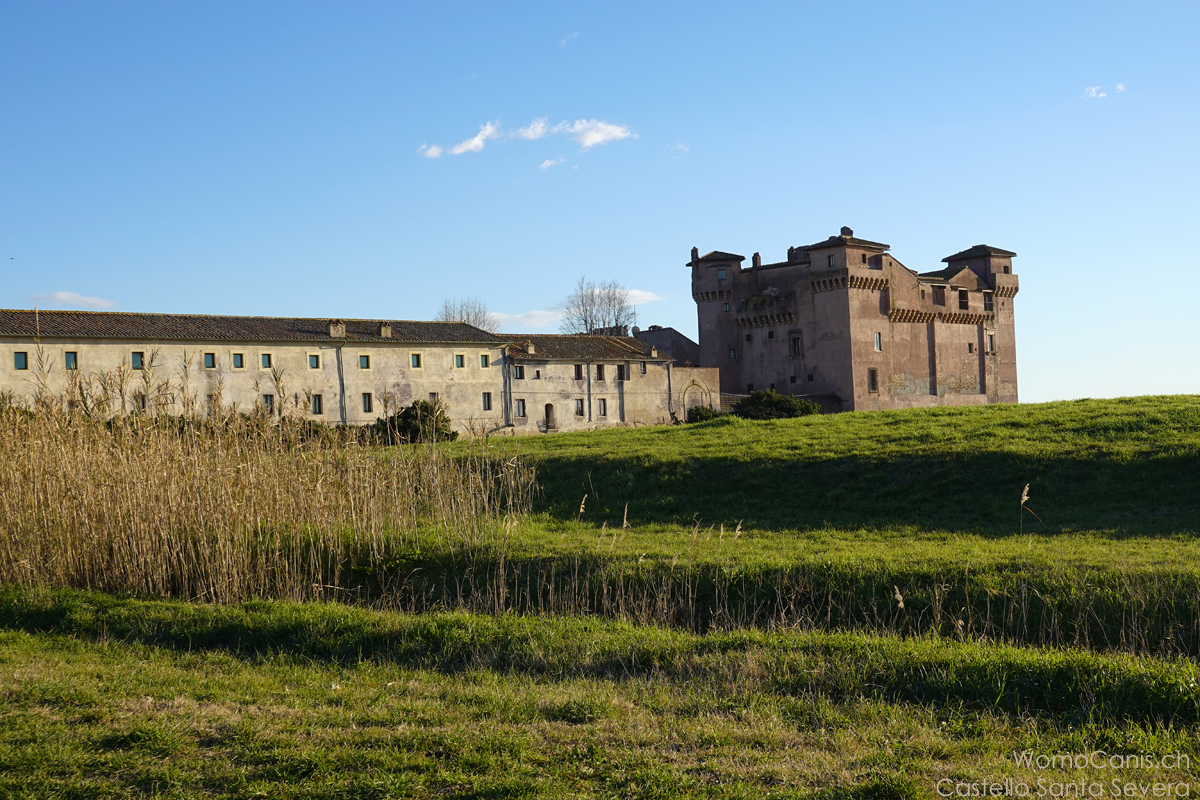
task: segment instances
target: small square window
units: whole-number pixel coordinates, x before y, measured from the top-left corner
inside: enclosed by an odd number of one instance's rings
[[[599,383],[605,381],[605,365],[601,364],[596,364],[596,379]]]
[[[574,367],[574,380],[579,381],[584,379],[583,370],[583,365],[577,363]]]
[[[791,375],[790,378],[790,383],[794,385],[797,381],[797,379],[796,375]]]
[[[311,400],[311,411],[313,415],[323,415],[323,396],[320,394],[313,394]]]
[[[746,334],[745,335],[745,341],[748,342],[752,342],[753,336],[752,334],[748,333]]]
[[[480,364],[481,368],[489,368],[490,362],[489,355],[485,354],[480,354]]]
[[[521,418],[526,417],[526,401],[523,399],[515,399],[515,416]]]
[[[523,380],[525,376],[524,372],[525,370],[524,365],[515,365],[513,368],[513,373],[514,379]]]
[[[767,339],[774,339],[775,337],[775,333],[772,329],[772,331],[768,331]]]
[[[232,353],[232,365],[233,369],[244,369],[245,363],[244,358],[244,354],[240,353]]]
[[[68,351],[64,353],[64,365],[66,370],[72,371],[78,369],[78,359],[77,352],[73,351]]]
[[[726,269],[718,269],[717,276],[718,280],[722,280],[726,279]]]
[[[878,380],[878,371],[874,368],[869,368],[867,371],[867,389],[869,393],[878,393],[879,389]]]
[[[1003,265],[1003,273],[1006,274],[1010,274],[1010,267],[1009,265],[1005,265],[1004,267]]]
[[[581,417],[585,415],[585,407],[583,399],[575,399],[575,415]]]
[[[362,393],[362,409],[364,413],[373,413],[373,397],[371,393]]]
[[[320,354],[308,354],[308,368],[315,370],[320,368]]]
[[[358,359],[359,363],[359,370],[370,370],[371,366],[371,360],[370,355],[360,354]]]
[[[274,394],[264,394],[262,397],[262,407],[268,415],[272,415],[274,412]]]
[[[807,382],[813,382],[814,380],[814,374],[810,373],[808,373],[806,377]]]
[[[455,368],[460,368],[460,369],[465,367],[465,356],[460,354],[456,354],[454,358],[455,360]]]
[[[729,359],[733,360],[737,357],[735,348],[729,348],[728,355]]]
[[[260,357],[260,361],[262,369],[270,369],[273,364],[273,358],[271,353],[262,353]]]
[[[647,365],[644,361],[639,363],[639,368],[640,374],[647,374]]]
[[[754,390],[754,384],[752,383],[747,383],[747,393],[752,393]]]
[[[144,367],[143,363],[144,361],[144,352],[131,352],[131,365],[133,370],[142,370]]]
[[[216,353],[203,353],[203,364],[205,369],[216,369],[217,366]]]
[[[607,416],[607,403],[606,399],[602,398],[598,400],[598,416]]]
[[[417,368],[421,368],[421,354],[417,353],[412,353],[410,359],[411,367],[415,369]]]
[[[482,395],[482,411],[492,411],[492,392],[484,392]]]
[[[730,310],[730,304],[728,303],[723,303],[723,312],[729,312]]]
[[[28,370],[28,353],[24,351],[14,353],[14,370]]]
[[[882,333],[877,331],[874,335],[874,350],[878,352],[882,352]]]
[[[429,392],[428,395],[428,399],[430,403],[437,404],[439,396],[437,392]]]

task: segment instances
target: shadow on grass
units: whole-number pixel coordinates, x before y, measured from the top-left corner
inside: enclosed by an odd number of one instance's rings
[[[575,520],[584,493],[588,495],[585,519],[621,522],[627,502],[629,522],[689,525],[693,519],[763,530],[811,530],[834,526],[849,529],[914,526],[930,530],[949,530],[1003,537],[1018,532],[1021,491],[1028,482],[1032,498],[1028,504],[1042,520],[1026,515],[1026,531],[1103,530],[1134,537],[1200,532],[1200,458],[1190,455],[1165,455],[1141,458],[1038,458],[1001,452],[945,454],[868,459],[855,457],[754,459],[721,457],[669,460],[638,455],[598,458],[539,456],[538,473],[544,494],[541,509],[560,519]]]

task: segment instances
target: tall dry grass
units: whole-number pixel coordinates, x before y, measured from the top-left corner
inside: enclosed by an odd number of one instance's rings
[[[217,420],[156,415],[95,415],[71,410],[66,404],[40,403],[32,411],[0,403],[0,581],[20,585],[67,586],[224,602],[260,597],[301,600],[350,596],[361,587],[360,574],[380,574],[387,565],[431,547],[441,553],[476,554],[502,548],[518,516],[528,512],[535,476],[519,459],[496,460],[480,445],[453,459],[431,445],[381,449],[360,446],[357,434],[286,420],[232,414]]]

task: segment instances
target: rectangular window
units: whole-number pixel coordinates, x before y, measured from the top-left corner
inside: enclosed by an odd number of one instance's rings
[[[867,256],[864,252],[862,255],[861,253],[861,263],[866,265],[867,261]]]
[[[747,383],[747,393],[752,393],[754,390],[754,384],[752,383]]]
[[[729,348],[728,353],[728,357],[732,360],[736,359],[736,348]]]
[[[583,370],[583,365],[577,363],[574,367],[574,380],[579,381],[584,379]]]
[[[878,352],[882,352],[882,333],[877,331],[874,335],[874,350]]]
[[[640,374],[647,374],[647,365],[644,361],[639,363],[639,368]]]
[[[990,312],[994,311],[994,295],[990,292],[983,292],[983,307],[985,312]]]
[[[525,376],[524,373],[524,365],[515,365],[513,368],[513,373],[514,379],[518,379],[523,380]]]
[[[526,401],[523,399],[515,399],[515,416],[521,418],[526,417]]]
[[[945,306],[946,302],[945,296],[946,288],[938,285],[933,288],[933,305]]]
[[[994,353],[996,352],[995,335],[994,333],[987,333],[987,348],[988,352]]]
[[[717,276],[718,280],[722,280],[726,279],[726,269],[718,269]]]
[[[797,381],[797,379],[796,375],[791,375],[790,378],[790,383],[794,385]]]
[[[66,370],[74,371],[78,369],[78,361],[77,352],[73,351],[68,351],[64,353],[64,365]]]
[[[827,258],[827,266],[831,267],[835,266],[835,256],[830,254]]]
[[[920,289],[920,299],[925,301],[926,297],[926,293],[924,289]]]
[[[203,354],[203,364],[205,369],[216,369],[217,365],[216,354],[209,352]]]
[[[605,381],[605,368],[603,364],[597,364],[596,367],[596,377],[597,381]]]
[[[775,337],[775,333],[773,330],[769,331],[768,332],[767,338],[770,339],[774,339]]]
[[[730,304],[728,303],[723,303],[723,312],[729,312],[730,310]]]
[[[489,368],[490,364],[489,355],[485,354],[480,354],[480,364],[481,368]]]
[[[144,352],[131,352],[131,365],[134,370],[143,370]]]
[[[803,358],[803,340],[801,331],[791,331],[789,334],[789,354],[791,358]]]
[[[748,342],[752,342],[753,338],[753,334],[748,333],[746,334],[745,335],[745,341]]]
[[[362,409],[364,413],[373,413],[373,397],[371,393],[362,393]]]
[[[323,411],[323,396],[320,394],[313,394],[311,400],[311,411],[313,415],[322,415]]]
[[[491,392],[484,392],[482,395],[482,411],[492,411],[492,396]]]
[[[262,353],[260,357],[261,365],[262,369],[270,369],[273,364],[273,359],[271,353]]]
[[[411,367],[415,369],[421,368],[421,354],[417,353],[412,353],[410,359]]]
[[[974,343],[968,343],[968,353],[974,353]]]
[[[232,353],[232,365],[233,369],[244,369],[245,363],[244,358],[244,354],[240,353]]]
[[[959,309],[964,311],[969,310],[969,294],[968,290],[959,290],[958,294],[959,296]]]
[[[14,370],[28,370],[28,352],[14,352]]]
[[[583,399],[575,399],[575,415],[581,417],[585,415],[585,405]]]
[[[428,395],[428,399],[430,403],[436,404],[438,401],[438,397],[439,397],[437,392],[430,392]]]
[[[813,382],[814,380],[814,374],[810,373],[809,372],[806,376],[807,383],[808,382]]]
[[[870,367],[867,371],[867,388],[869,393],[878,393],[879,389],[878,382],[878,370]]]
[[[320,355],[316,354],[308,354],[308,368],[313,370],[320,369]]]
[[[270,394],[264,394],[262,397],[262,406],[268,415],[272,415],[274,412],[274,395]]]
[[[606,399],[602,398],[598,400],[598,416],[607,416],[607,403]]]
[[[371,364],[370,355],[360,354],[359,357],[359,370],[370,370]]]
[[[454,358],[455,358],[455,367],[460,369],[465,367],[465,356],[460,354],[456,354]]]
[[[147,398],[145,394],[134,394],[134,405],[136,410],[145,412],[147,408]]]
[[[618,364],[616,368],[616,380],[619,382],[627,380],[626,366],[622,364]]]

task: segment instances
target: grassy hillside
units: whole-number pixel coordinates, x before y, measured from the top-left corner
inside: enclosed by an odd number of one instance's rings
[[[575,519],[585,492],[590,519],[621,522],[627,505],[629,522],[690,525],[692,520],[766,530],[802,530],[916,527],[920,529],[1007,535],[1017,532],[1019,500],[1024,484],[1031,484],[1031,506],[1045,523],[1026,517],[1035,531],[1092,530],[1120,534],[1157,536],[1200,532],[1200,396],[1169,396],[1077,401],[1027,405],[856,413],[767,422],[749,422],[731,418],[693,425],[541,436],[501,443],[537,460],[545,510],[560,519]]]

